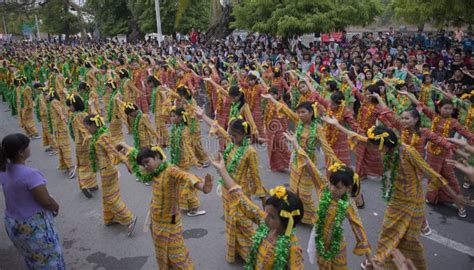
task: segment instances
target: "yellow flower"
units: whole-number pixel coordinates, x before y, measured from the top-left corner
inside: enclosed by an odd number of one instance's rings
[[[344,167],[344,165],[340,163],[336,162],[334,163],[328,167],[328,170],[332,172],[335,172],[339,170]]]
[[[270,195],[273,196],[277,197],[279,199],[284,199],[282,200],[287,201],[287,197],[288,197],[286,189],[284,186],[278,186],[270,190]]]

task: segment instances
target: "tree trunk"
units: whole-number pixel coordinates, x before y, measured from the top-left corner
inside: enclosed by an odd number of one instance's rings
[[[232,33],[232,29],[230,29],[229,24],[233,18],[231,16],[232,8],[229,4],[225,6],[220,6],[220,10],[216,10],[216,18],[213,23],[209,28],[206,34],[206,45],[210,44],[213,40],[225,38],[227,36]]]

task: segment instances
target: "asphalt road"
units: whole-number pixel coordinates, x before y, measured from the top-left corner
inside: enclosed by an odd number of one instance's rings
[[[32,155],[28,162],[29,166],[35,167],[42,171],[48,180],[48,189],[60,205],[60,212],[55,221],[59,231],[66,262],[69,269],[105,269],[109,270],[128,269],[157,269],[153,245],[150,234],[144,227],[144,223],[151,194],[151,188],[136,182],[123,166],[120,167],[121,177],[121,191],[124,202],[139,218],[133,238],[126,237],[126,227],[118,226],[106,227],[102,225],[102,214],[100,192],[95,193],[93,199],[86,199],[79,190],[77,181],[68,179],[66,175],[57,170],[57,157],[50,157],[43,150],[40,139],[32,142]],[[472,223],[474,223],[474,209],[468,209],[468,217],[464,219],[457,217],[456,211],[450,206],[428,207],[426,209],[428,219],[435,232],[431,238],[422,237],[429,269],[474,269],[474,239]],[[191,218],[184,215],[183,220],[185,240],[196,269],[243,269],[242,261],[231,265],[225,262],[226,247],[223,216],[220,198],[213,192],[207,195],[200,194],[202,208],[207,211],[207,215]],[[366,208],[359,211],[371,244],[375,250],[381,226],[385,205],[380,196],[380,182],[366,180],[362,185],[366,201]],[[2,217],[0,224],[0,269],[25,269],[21,258],[6,235]],[[289,183],[289,174],[274,173],[269,170],[267,153],[265,147],[258,147],[260,158],[260,175],[266,187],[271,188],[277,185]],[[0,138],[10,133],[21,132],[16,119],[7,112],[5,103],[0,103]],[[348,252],[349,269],[359,269],[359,265],[363,258],[353,255],[351,251],[354,245],[354,237],[346,221],[344,225],[344,235],[349,244]],[[310,264],[306,252],[311,227],[299,226],[296,232],[304,251],[305,269],[316,269],[315,265]],[[216,140],[207,138],[207,127],[202,127],[205,149],[212,153],[216,148]],[[203,176],[207,173],[217,175],[213,167],[202,170],[191,170],[198,175]],[[4,197],[0,196],[0,216],[4,213]],[[472,191],[462,190],[467,195],[473,195]],[[127,136],[127,141],[131,144],[131,136]]]

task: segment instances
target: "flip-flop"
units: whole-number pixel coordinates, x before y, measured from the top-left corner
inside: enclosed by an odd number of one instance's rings
[[[206,211],[204,210],[198,210],[194,212],[189,211],[188,213],[187,211],[187,216],[192,217],[203,215],[207,214],[206,213]]]
[[[371,266],[367,259],[363,261],[360,265],[361,269],[371,269]]]
[[[138,218],[136,215],[132,222],[133,223],[129,224],[128,228],[128,232],[127,236],[130,237],[131,237],[135,228],[136,223]]]

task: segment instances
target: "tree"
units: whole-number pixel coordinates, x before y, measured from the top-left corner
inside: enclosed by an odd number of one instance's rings
[[[69,35],[78,33],[80,31],[82,24],[82,19],[75,15],[70,12],[69,10],[71,6],[68,0],[48,0],[40,9],[39,14],[41,15],[42,21],[43,31],[53,34],[65,34],[67,40]]]
[[[94,21],[101,35],[110,37],[115,36],[119,34],[124,34],[128,35],[132,32],[129,23],[131,19],[132,15],[128,7],[126,0],[87,0],[84,8],[92,15],[94,16]]]
[[[272,34],[286,38],[307,33],[322,32],[341,30],[350,25],[366,25],[371,22],[382,11],[377,0],[321,0],[317,1],[311,0],[242,0],[234,4],[232,13],[235,19],[230,26],[234,28],[247,29],[252,31]]]
[[[207,37],[207,43],[208,43],[215,39],[220,39],[225,37],[229,35],[232,31],[229,26],[232,19],[231,12],[232,14],[232,6],[230,0],[212,0],[211,7],[211,16],[212,20],[206,35]]]
[[[472,15],[474,12],[474,1],[460,0],[392,0],[391,6],[395,11],[395,16],[400,19],[402,19],[408,23],[416,24],[421,27],[426,23],[430,23],[437,27],[443,28],[448,25],[459,26],[466,24],[471,28],[474,23],[474,18]]]
[[[18,1],[6,1],[0,4],[0,16],[4,16],[7,28],[7,33],[18,35],[22,34],[22,26],[25,24],[34,25],[34,8],[35,0],[25,0],[20,2]],[[3,22],[1,28],[3,34]]]

